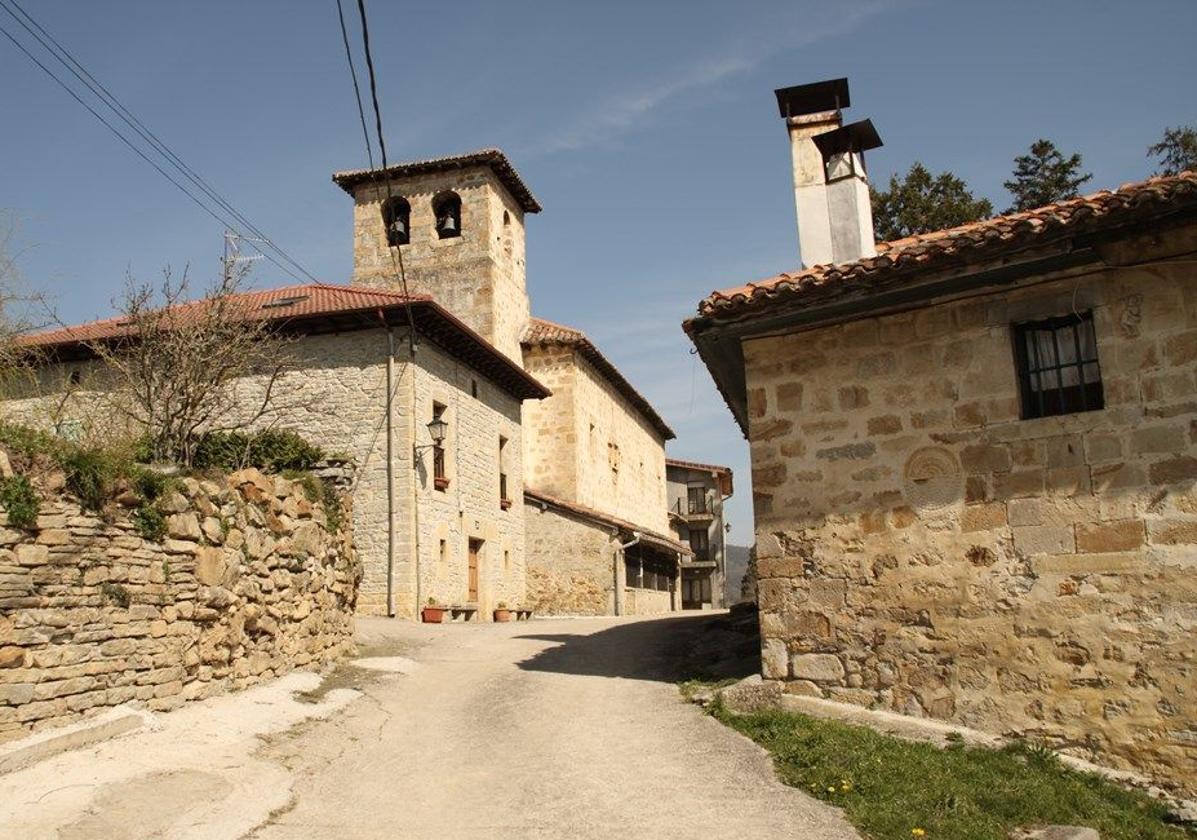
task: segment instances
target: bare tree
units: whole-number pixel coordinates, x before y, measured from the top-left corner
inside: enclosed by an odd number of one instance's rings
[[[146,437],[153,460],[191,464],[203,434],[256,426],[275,411],[275,390],[287,365],[287,339],[247,301],[241,290],[247,269],[227,261],[222,277],[198,299],[189,299],[190,285],[186,270],[177,281],[169,269],[164,271],[162,283],[156,287],[130,280],[116,308],[119,314],[120,335],[88,342],[113,381],[107,398],[113,409]],[[249,380],[255,384],[251,390],[240,386]]]
[[[37,363],[36,354],[19,344],[19,337],[33,327],[29,314],[37,301],[24,287],[18,267],[19,251],[17,247],[17,223],[10,213],[0,211],[0,398],[4,398],[18,390],[26,390],[36,377]]]

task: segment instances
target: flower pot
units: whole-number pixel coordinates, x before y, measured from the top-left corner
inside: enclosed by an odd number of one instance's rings
[[[511,610],[504,608],[494,609],[494,621],[499,622],[507,622],[511,620]]]
[[[422,608],[422,621],[425,623],[442,623],[445,609],[441,607],[430,606]]]

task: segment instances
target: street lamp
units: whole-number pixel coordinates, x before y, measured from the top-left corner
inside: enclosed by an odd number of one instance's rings
[[[445,420],[438,416],[436,417],[427,424],[429,434],[434,446],[438,446],[444,441],[447,431],[448,424]]]

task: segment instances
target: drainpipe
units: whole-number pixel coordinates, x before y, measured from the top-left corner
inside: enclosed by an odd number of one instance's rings
[[[395,338],[393,327],[387,327],[386,385],[385,412],[387,507],[387,616],[395,617],[394,580],[394,568],[396,548],[395,515],[395,494],[393,418],[394,370]]]
[[[615,584],[615,616],[623,615],[623,609],[625,596],[626,580],[621,584],[620,565],[624,565],[624,553],[627,549],[640,543],[642,536],[640,532],[633,531],[633,539],[628,542],[619,545],[616,563],[614,568]]]

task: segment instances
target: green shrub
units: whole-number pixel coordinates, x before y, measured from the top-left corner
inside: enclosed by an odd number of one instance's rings
[[[67,453],[60,458],[61,465],[65,471],[67,488],[80,500],[85,508],[95,511],[101,510],[110,497],[112,481],[117,471],[113,462],[109,455],[99,449],[76,449]]]
[[[154,502],[166,495],[175,485],[177,480],[174,476],[170,476],[154,470],[141,467],[134,467],[129,476],[133,490],[144,502]]]
[[[324,508],[328,530],[332,532],[339,532],[343,525],[343,509],[340,494],[332,481],[320,480],[321,500]]]
[[[13,454],[30,458],[39,455],[55,457],[67,446],[64,441],[48,432],[24,426],[7,423],[0,423],[0,445]]]
[[[30,529],[35,525],[40,509],[40,500],[36,491],[25,476],[16,475],[0,482],[0,503],[7,511],[9,524],[15,528]]]
[[[287,430],[264,430],[255,433],[233,432],[216,432],[205,435],[197,446],[193,461],[194,466],[201,469],[217,468],[229,471],[247,467],[254,467],[271,472],[282,472],[288,470],[308,470],[324,456],[321,449],[309,443],[298,434]]]
[[[165,536],[167,531],[166,520],[163,514],[151,504],[143,503],[135,509],[132,515],[132,520],[140,535],[145,539],[152,542],[161,542]]]

